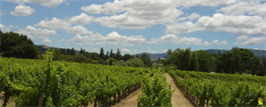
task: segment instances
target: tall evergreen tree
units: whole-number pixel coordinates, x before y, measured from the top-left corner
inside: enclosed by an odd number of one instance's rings
[[[107,56],[108,58],[109,56],[109,52],[108,50],[106,54]]]
[[[70,52],[70,55],[75,55],[75,51],[73,47]]]
[[[113,58],[114,58],[113,54],[113,50],[111,49],[110,53],[110,57]]]
[[[104,52],[103,47],[101,47],[100,54],[100,59],[104,59]]]
[[[117,55],[116,53],[115,59],[117,59],[119,61],[121,58],[121,54],[119,48],[117,50]]]
[[[65,54],[70,55],[70,50],[71,49],[67,48],[67,53]]]
[[[139,58],[139,55],[137,53],[136,58]]]
[[[218,55],[221,55],[220,49],[218,52]]]

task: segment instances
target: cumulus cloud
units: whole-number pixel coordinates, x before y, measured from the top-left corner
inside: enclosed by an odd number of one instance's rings
[[[47,43],[51,43],[54,42],[48,39],[44,39],[42,42]]]
[[[202,44],[205,45],[227,45],[227,41],[225,40],[224,40],[220,42],[217,40],[213,40],[213,41],[209,43],[210,42],[206,41]]]
[[[86,28],[80,25],[76,26],[71,26],[71,23],[70,22],[66,20],[58,19],[55,17],[53,17],[50,21],[48,20],[43,20],[39,22],[40,23],[34,25],[34,26],[42,28],[53,29],[57,30],[58,29],[66,31],[67,33],[82,34],[92,34],[93,32],[94,31],[90,31]]]
[[[245,36],[239,36],[236,40],[238,41],[233,44],[247,45],[256,45],[264,43],[265,44],[266,37],[265,36],[257,37],[253,37],[253,38]]]
[[[91,8],[96,6],[99,8],[103,8],[101,9],[103,10],[99,9],[106,14],[108,14],[112,16],[107,16],[99,17],[94,21],[98,23],[99,23],[103,26],[112,28],[129,29],[145,29],[153,25],[159,24],[172,23],[174,22],[176,18],[183,14],[183,12],[182,11],[177,9],[172,5],[170,1],[154,1],[144,0],[146,1],[140,0],[132,0],[126,1],[122,0],[120,1],[116,0],[112,3],[108,2],[102,5],[97,5],[93,4],[93,5],[83,7],[83,11],[86,8]]]
[[[19,28],[19,26],[17,26],[9,25],[8,28]]]
[[[102,12],[103,11],[102,6],[103,5],[99,5],[93,4],[89,6],[82,6],[81,9],[82,10],[91,14],[98,14]]]
[[[27,3],[36,3],[46,7],[56,7],[65,1],[63,0],[6,0],[4,1],[9,1],[10,2],[22,4]]]
[[[132,46],[137,44],[141,44],[146,41],[144,37],[140,35],[132,36],[123,36],[114,31],[105,36],[101,36],[103,35],[96,33],[98,34],[92,34],[89,36],[83,36],[79,35],[79,34],[74,37],[67,42],[72,42],[76,43],[80,45],[102,45],[100,46],[109,45],[115,45],[128,46]]]
[[[121,52],[124,53],[130,53],[132,52],[128,49],[122,49]]]
[[[198,19],[196,23],[188,22],[179,23],[170,25],[166,25],[166,33],[172,33],[176,34],[183,33],[189,33],[197,31],[225,31],[236,34],[241,35],[266,35],[266,26],[264,23],[266,19],[265,17],[253,16],[246,16],[242,15],[238,16],[224,15],[220,13],[216,13],[211,17],[207,16],[203,16]]]
[[[228,43],[226,42],[228,41],[224,40],[220,42],[217,40],[213,40],[213,41],[209,43],[210,42],[206,41],[203,44],[202,42],[203,40],[199,38],[192,37],[188,37],[184,36],[184,37],[177,36],[174,34],[167,34],[163,36],[156,39],[157,38],[151,38],[150,41],[149,41],[146,43],[153,44],[158,44],[165,43],[169,43],[169,42],[177,45],[178,44],[193,45],[225,45]]]
[[[202,44],[202,39],[191,37],[184,37],[186,36],[182,37],[177,36],[174,34],[167,34],[167,35],[157,38],[159,39],[153,38],[151,38],[149,42],[146,43],[153,44],[166,43],[168,42],[176,44],[184,44],[189,45],[191,44],[198,45]]]
[[[28,6],[19,5],[15,7],[15,10],[10,12],[11,15],[20,16],[28,16],[34,13],[36,10]]]
[[[106,27],[125,29],[145,29],[151,26],[158,24],[163,24],[174,23],[178,20],[176,20],[179,16],[183,14],[183,12],[178,9],[188,8],[194,6],[210,6],[231,5],[239,2],[239,0],[193,0],[193,2],[189,1],[190,0],[185,1],[177,0],[115,0],[112,2],[107,2],[103,4],[92,4],[88,6],[82,6],[81,9],[82,10],[89,13],[94,14],[98,14],[103,13],[112,16],[105,16],[97,18],[95,21]],[[201,16],[200,15],[196,13],[194,13],[187,17],[188,20],[194,20]]]
[[[254,0],[253,1],[245,2],[241,2],[231,5],[224,7],[216,11],[219,12],[224,12],[225,14],[232,15],[242,15],[246,14],[253,15],[265,16],[266,14],[266,3],[262,4],[258,1]]]
[[[192,21],[199,18],[200,16],[200,14],[193,12],[195,13],[193,13],[190,15],[186,17],[181,17],[176,20],[178,21],[183,21],[187,20]]]
[[[45,39],[49,39],[49,37],[55,35],[56,33],[56,31],[55,30],[41,29],[40,28],[38,29],[34,27],[30,26],[28,26],[24,29],[20,29],[17,31],[16,32],[20,34],[26,35],[30,38],[34,39],[36,38]]]
[[[0,27],[2,32],[9,32],[10,30],[10,28],[5,25],[4,25],[0,23]]]
[[[73,24],[83,25],[88,24],[95,19],[94,18],[93,16],[88,16],[87,14],[83,13],[79,14],[81,15],[70,17],[72,18],[68,19],[69,22]]]

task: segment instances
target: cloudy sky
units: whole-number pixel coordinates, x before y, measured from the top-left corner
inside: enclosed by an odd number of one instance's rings
[[[118,47],[122,52],[122,54],[128,53],[133,54],[142,52],[159,53],[166,52],[167,49],[186,48],[191,48],[191,50],[210,49],[230,49],[236,46],[244,48],[257,49],[265,50],[266,30],[266,5],[265,0],[117,0],[113,1],[109,0],[0,0],[0,27],[3,32],[13,31],[27,36],[32,39],[34,43],[38,45],[42,44],[55,47],[80,49],[81,48],[91,52],[99,52],[100,47],[103,47],[105,51],[112,49],[115,51]]]

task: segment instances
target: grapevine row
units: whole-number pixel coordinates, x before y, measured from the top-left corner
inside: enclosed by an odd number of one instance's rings
[[[4,98],[4,102],[3,106],[6,106],[9,98],[14,98],[17,106],[38,106],[36,105],[45,106],[86,106],[90,103],[94,102],[101,107],[104,103],[106,107],[111,97],[116,98],[116,94],[118,94],[117,102],[126,95],[127,95],[140,86],[140,83],[143,79],[142,73],[147,72],[149,69],[144,68],[126,67],[107,66],[90,64],[85,64],[62,62],[53,62],[51,53],[47,52],[44,61],[36,60],[21,59],[9,58],[1,58],[0,63],[0,92],[5,92]],[[151,70],[150,75],[157,70]]]
[[[244,81],[228,81],[221,79],[223,78],[217,79],[209,79],[208,77],[201,75],[196,75],[200,73],[183,71],[175,70],[177,71],[169,71],[169,73],[174,79],[175,77],[176,82],[189,98],[194,102],[200,106],[208,105],[209,106],[257,106],[258,104],[258,93],[264,100],[266,97],[266,86],[261,84],[262,83],[250,82],[246,80]],[[217,75],[219,76],[221,74],[209,74],[212,75]],[[238,77],[234,77],[232,78],[236,78]]]

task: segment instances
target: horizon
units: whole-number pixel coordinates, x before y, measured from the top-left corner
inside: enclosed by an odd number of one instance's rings
[[[212,49],[229,50],[233,47],[261,50],[265,51],[266,29],[265,23],[266,19],[266,4],[264,0],[249,0],[245,1],[239,0],[226,0],[222,1],[204,0],[191,1],[165,0],[161,1],[157,0],[147,0],[143,1],[139,0],[113,0],[95,0],[89,1],[81,0],[77,1],[69,0],[54,0],[44,1],[38,0],[34,1],[26,0],[0,0],[1,4],[0,13],[1,20],[0,27],[4,33],[11,31],[25,35],[29,38],[36,44],[43,44],[50,47],[73,48],[79,50],[82,48],[89,52],[100,52],[100,48],[103,47],[105,53],[112,49],[115,53],[118,47],[122,55],[127,54],[148,53],[157,54],[164,53],[169,49],[175,50],[177,48],[191,48],[191,51]]]

